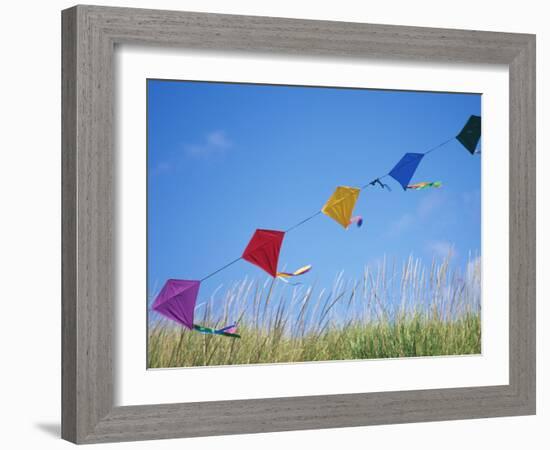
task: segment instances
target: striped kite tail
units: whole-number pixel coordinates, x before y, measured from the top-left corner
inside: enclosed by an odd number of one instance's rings
[[[277,272],[277,278],[287,283],[288,283],[287,278],[290,278],[299,276],[309,272],[311,269],[311,264],[306,265],[308,266],[301,267],[293,272]],[[291,283],[292,285],[296,285],[300,283]]]
[[[310,271],[312,267],[311,265],[307,265],[300,268],[293,272],[277,272],[277,277],[284,280],[284,279],[302,275]]]
[[[432,188],[438,188],[442,186],[442,182],[441,181],[437,181],[435,182],[422,182],[410,185],[407,186],[407,189],[418,190],[434,187]]]
[[[194,330],[204,334],[209,334],[220,335],[228,337],[237,338],[241,338],[241,336],[236,333],[237,328],[236,324],[229,325],[220,329],[216,329],[202,326],[200,325],[194,324],[193,327]]]

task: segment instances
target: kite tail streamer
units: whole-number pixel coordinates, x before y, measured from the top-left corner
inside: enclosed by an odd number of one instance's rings
[[[230,333],[231,334],[235,334],[237,329],[237,324],[234,324],[230,325],[220,329],[219,331],[222,332]]]
[[[357,227],[361,227],[363,223],[363,219],[362,216],[355,216],[350,219],[349,225],[351,225],[355,223],[357,224]]]
[[[307,265],[300,268],[293,272],[277,272],[277,277],[284,280],[286,278],[303,275],[304,274],[310,271],[312,267],[311,265]]]
[[[442,182],[441,181],[437,181],[435,182],[422,182],[410,185],[407,186],[407,189],[418,190],[434,187],[432,188],[438,188],[442,186]]]
[[[231,325],[220,329],[216,329],[202,326],[200,325],[194,324],[193,327],[194,330],[204,334],[212,334],[225,336],[235,338],[241,338],[241,336],[236,333],[236,324]]]
[[[369,183],[368,186],[374,186],[378,185],[379,186],[383,189],[388,189],[391,193],[391,189],[389,185],[385,183],[382,182],[380,178],[376,178],[376,179]]]

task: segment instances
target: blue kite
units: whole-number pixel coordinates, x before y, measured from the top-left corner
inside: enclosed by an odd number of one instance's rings
[[[388,174],[392,177],[402,186],[403,190],[407,190],[407,186],[408,186],[418,166],[425,154],[421,153],[406,153],[402,158]]]

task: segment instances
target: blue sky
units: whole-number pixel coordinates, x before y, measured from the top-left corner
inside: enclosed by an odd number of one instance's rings
[[[481,115],[481,95],[236,84],[148,80],[148,294],[153,295],[168,278],[199,279],[239,256],[256,228],[283,230],[319,210],[338,185],[360,186],[387,173],[406,152],[422,152],[456,135],[472,114]],[[458,141],[454,141],[424,157],[412,181],[443,181],[443,188],[404,192],[392,178],[385,179],[393,191],[369,188],[361,193],[354,212],[363,216],[364,226],[345,230],[326,216],[321,215],[285,236],[278,269],[292,270],[310,263],[314,269],[300,281],[330,285],[341,269],[349,276],[360,276],[365,265],[386,257],[401,262],[411,253],[429,263],[434,256],[440,258],[453,247],[453,264],[465,266],[469,252],[480,253],[480,213],[481,160],[479,155],[472,156]],[[267,274],[244,260],[202,283],[201,295],[207,295],[220,286],[248,277],[263,279]]]

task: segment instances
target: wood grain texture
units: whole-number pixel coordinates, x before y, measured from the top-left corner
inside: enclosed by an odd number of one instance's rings
[[[62,13],[63,46],[62,69],[63,94],[62,181],[63,226],[62,337],[63,366],[62,389],[62,437],[73,442],[86,443],[280,431],[529,414],[535,413],[535,39],[533,35],[305,20],[84,6],[77,6]],[[306,57],[403,59],[420,61],[507,64],[510,71],[510,384],[502,386],[379,393],[371,393],[160,405],[113,407],[113,329],[115,265],[114,241],[116,195],[113,177],[116,155],[113,133],[113,55],[115,43],[181,47],[205,51],[258,52]]]
[[[72,9],[62,15],[62,35],[64,36],[62,44],[62,221],[62,436],[72,441],[76,440],[76,424],[75,420],[77,408],[76,395],[76,368],[77,352],[76,347],[77,337],[75,333],[77,300],[76,283],[76,268],[77,264],[76,247],[76,114],[76,62],[77,58],[75,26],[76,10]]]

